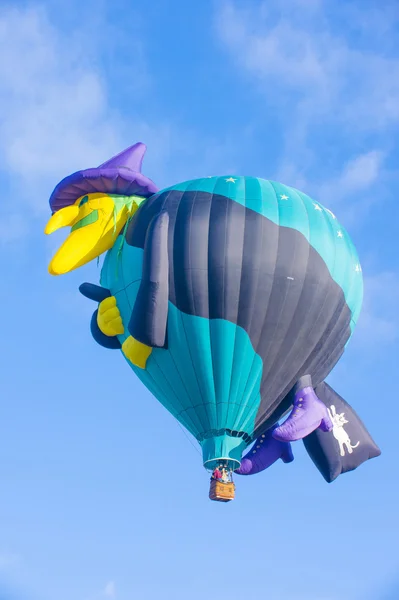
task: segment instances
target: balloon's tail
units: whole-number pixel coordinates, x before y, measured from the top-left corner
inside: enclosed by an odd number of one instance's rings
[[[330,431],[323,431],[320,427],[302,439],[306,450],[316,466],[327,482],[332,482],[341,474],[355,469],[368,460],[380,455],[381,451],[372,438],[361,420],[352,407],[327,384],[323,382],[315,388],[316,396],[325,404],[334,428]]]

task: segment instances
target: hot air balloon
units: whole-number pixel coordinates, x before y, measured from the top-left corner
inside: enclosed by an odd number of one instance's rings
[[[96,168],[83,170],[66,177],[56,186],[49,200],[53,214],[45,229],[47,234],[63,226],[71,226],[71,233],[50,262],[49,272],[54,275],[66,273],[105,253],[99,285],[84,282],[79,290],[98,305],[91,322],[92,337],[107,349],[119,349],[136,375],[173,416],[194,436],[202,448],[203,464],[212,473],[210,498],[227,502],[235,496],[233,478],[217,476],[222,472],[241,475],[256,474],[280,459],[287,463],[293,460],[291,443],[302,439],[309,454],[327,482],[381,453],[353,409],[324,381],[343,353],[358,320],[363,296],[362,271],[355,246],[333,213],[298,190],[276,182],[253,177],[227,175],[190,180],[159,191],[151,180],[140,173],[146,146],[139,142]]]

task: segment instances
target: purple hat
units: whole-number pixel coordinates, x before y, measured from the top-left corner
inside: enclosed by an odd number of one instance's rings
[[[86,194],[99,192],[129,196],[134,195],[148,197],[157,192],[157,188],[151,180],[141,174],[141,168],[146,148],[145,144],[139,142],[123,151],[96,168],[87,169],[75,172],[62,180],[55,188],[50,197],[50,206],[53,213],[67,206],[74,204],[79,197]]]

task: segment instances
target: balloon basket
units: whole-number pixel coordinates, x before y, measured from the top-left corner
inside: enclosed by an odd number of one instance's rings
[[[209,498],[214,501],[225,502],[229,502],[235,498],[235,484],[232,482],[225,483],[214,479],[212,479],[210,485]]]

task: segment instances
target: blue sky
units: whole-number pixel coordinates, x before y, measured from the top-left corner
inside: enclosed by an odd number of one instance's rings
[[[399,531],[396,399],[399,346],[398,190],[399,60],[399,11],[395,1],[360,0],[341,3],[325,0],[258,1],[110,0],[22,2],[0,3],[0,265],[2,276],[0,372],[2,385],[0,431],[0,583],[5,587],[4,600],[184,600],[227,594],[231,600],[262,597],[272,600],[389,600],[399,597],[397,538]],[[161,187],[197,176],[231,173],[275,179],[299,188],[330,208],[349,231],[359,251],[365,280],[365,306],[354,338],[328,381],[359,412],[384,454],[328,486],[298,443],[293,446],[296,459],[291,465],[277,464],[259,476],[238,480],[237,500],[225,506],[208,501],[208,475],[202,468],[200,456],[173,419],[142,386],[119,355],[98,347],[90,337],[88,324],[94,306],[78,294],[81,281],[97,281],[100,273],[95,263],[59,279],[47,275],[47,263],[64,234],[45,238],[42,230],[49,215],[48,198],[57,181],[74,170],[95,166],[137,140],[148,145],[143,171]]]

